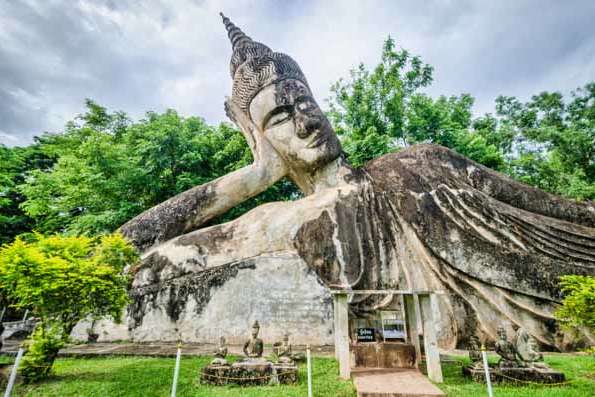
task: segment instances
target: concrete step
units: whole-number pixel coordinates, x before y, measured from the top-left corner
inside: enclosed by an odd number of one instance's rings
[[[441,390],[434,385],[417,369],[394,369],[356,368],[352,370],[352,376],[357,392],[357,397],[443,397],[446,395]]]

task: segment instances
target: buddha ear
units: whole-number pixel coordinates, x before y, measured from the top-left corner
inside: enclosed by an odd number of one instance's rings
[[[257,127],[246,113],[230,98],[226,97],[224,105],[226,115],[233,121],[243,134],[255,159],[258,155],[257,144],[258,140],[258,132]]]

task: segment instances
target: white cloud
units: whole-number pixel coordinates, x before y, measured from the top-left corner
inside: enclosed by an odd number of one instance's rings
[[[213,123],[225,120],[222,102],[232,89],[228,69],[231,48],[217,12],[223,11],[252,38],[266,44],[276,51],[286,52],[300,63],[320,103],[329,96],[329,86],[361,61],[372,67],[378,60],[383,40],[390,34],[397,42],[435,67],[435,82],[428,91],[432,95],[469,93],[476,97],[476,113],[492,111],[494,98],[499,94],[520,96],[523,100],[543,90],[569,91],[595,78],[595,1],[578,1],[571,4],[554,1],[486,1],[375,2],[347,0],[292,2],[232,0],[126,1],[40,1],[4,2],[0,8],[0,130],[0,142],[8,144],[28,144],[33,136],[46,130],[59,131],[67,121],[83,110],[84,98],[89,97],[113,110],[122,110],[134,117],[142,117],[145,111],[173,108],[185,115],[198,115]]]

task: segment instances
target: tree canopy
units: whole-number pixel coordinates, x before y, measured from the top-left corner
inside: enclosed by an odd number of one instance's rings
[[[36,233],[26,239],[19,237],[11,244],[7,244],[0,249],[0,289],[2,293],[13,306],[22,309],[30,309],[37,322],[28,353],[25,357],[23,373],[27,380],[36,380],[47,375],[59,349],[63,346],[75,325],[80,321],[88,317],[97,318],[108,316],[119,322],[124,307],[128,301],[127,291],[128,277],[123,271],[125,266],[134,264],[138,259],[135,249],[119,234],[102,236],[102,238],[53,236],[46,237]]]
[[[384,44],[380,63],[371,71],[361,65],[352,71],[350,78],[340,80],[333,85],[329,114],[343,140],[345,150],[354,164],[361,165],[378,156],[416,143],[427,142],[439,144],[451,148],[476,161],[524,182],[550,192],[581,200],[595,198],[595,82],[591,82],[573,92],[567,100],[559,92],[542,92],[524,103],[513,97],[500,96],[496,100],[495,113],[473,118],[473,98],[468,94],[431,98],[421,90],[432,82],[432,67],[407,51],[397,49],[395,42],[390,37]]]
[[[555,313],[558,320],[564,325],[570,328],[578,328],[582,327],[587,329],[591,332],[595,332],[595,277],[572,275],[562,276],[560,283],[562,292],[564,293],[564,299],[561,306]]]

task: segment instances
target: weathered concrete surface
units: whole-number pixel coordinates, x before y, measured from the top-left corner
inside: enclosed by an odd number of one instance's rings
[[[490,379],[492,383],[516,383],[524,385],[528,383],[556,384],[565,382],[566,379],[564,373],[548,368],[543,368],[529,367],[527,368],[490,368]],[[486,379],[484,368],[464,367],[462,369],[463,374],[476,382],[485,383]]]
[[[130,306],[125,323],[118,325],[104,320],[95,326],[100,341],[120,340],[153,341],[213,342],[223,334],[231,344],[242,343],[249,335],[250,327],[256,319],[261,324],[261,336],[266,344],[283,338],[284,333],[289,332],[293,344],[332,344],[332,298],[313,272],[296,256],[284,252],[273,255],[264,255],[253,259],[240,269],[218,273],[211,278],[200,277],[207,272],[190,273],[169,280],[165,288],[159,282],[144,285],[133,291],[134,304]],[[72,335],[84,341],[89,323],[85,322],[78,325]]]
[[[389,369],[361,370],[355,369],[352,374],[353,380],[357,393],[357,397],[441,397],[446,395],[441,390],[434,385],[416,369]]]
[[[412,344],[383,342],[385,343],[373,342],[371,343],[357,343],[352,348],[355,359],[355,367],[366,368],[415,368],[415,348]]]
[[[146,343],[131,343],[121,342],[115,343],[97,342],[99,343],[70,345],[60,351],[60,356],[92,357],[101,356],[140,356],[163,357],[175,357],[177,352],[177,343],[172,342]],[[195,356],[210,356],[217,346],[213,344],[192,343],[184,343],[182,346],[182,355]],[[334,350],[332,345],[311,346],[311,351],[314,356],[332,357]],[[9,341],[2,349],[2,354],[16,355],[22,341]],[[243,356],[242,345],[228,345],[228,352],[230,355]],[[292,345],[293,353],[305,355],[306,349],[306,345]],[[271,346],[265,345],[263,354],[266,358],[273,353]]]

